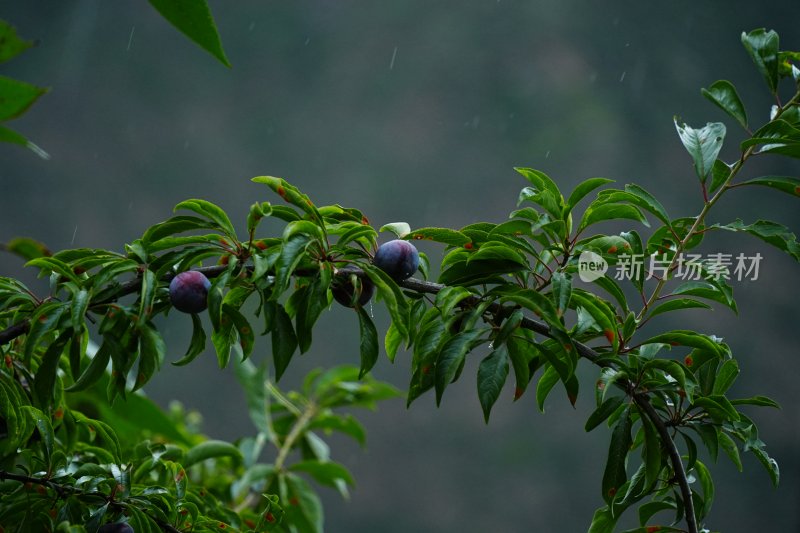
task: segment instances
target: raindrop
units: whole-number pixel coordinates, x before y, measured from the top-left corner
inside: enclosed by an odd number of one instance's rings
[[[71,245],[74,245],[77,232],[78,228],[78,226],[76,225],[74,230],[71,242]]]
[[[255,27],[255,21],[251,22],[248,28],[248,31],[253,31],[253,30]]]
[[[549,158],[551,152],[552,151],[548,150],[545,155],[546,160],[548,158]]]
[[[489,343],[488,348],[489,350],[493,350],[494,348],[493,341]]]
[[[184,143],[184,150],[188,149],[189,145],[190,147],[190,142],[187,138]]]
[[[309,37],[304,41],[306,42],[303,44],[307,46],[310,42],[310,37]]]
[[[126,51],[130,51],[132,45],[132,41],[134,36],[135,28],[133,25],[130,33]]]
[[[625,72],[624,70],[621,76],[619,81],[622,82],[625,78],[626,74],[626,70]]]
[[[395,61],[398,49],[397,45],[396,47],[395,45],[392,56],[390,61],[389,70],[393,70],[393,68]]]
[[[371,300],[369,303],[369,315],[371,319],[374,319],[373,304]]]

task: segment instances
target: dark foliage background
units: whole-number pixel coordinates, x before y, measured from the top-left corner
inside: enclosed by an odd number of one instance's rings
[[[227,70],[180,35],[143,2],[0,1],[0,17],[16,25],[22,36],[40,40],[39,46],[0,68],[0,73],[54,89],[13,126],[53,155],[49,162],[13,145],[0,146],[0,242],[22,235],[38,238],[54,249],[87,246],[119,250],[152,223],[167,218],[174,204],[191,196],[218,202],[244,225],[245,210],[255,200],[275,200],[248,179],[262,173],[286,177],[322,204],[340,203],[362,208],[376,225],[405,219],[413,227],[433,225],[458,227],[480,220],[500,221],[513,207],[522,182],[511,167],[530,166],[549,172],[565,190],[587,177],[602,176],[641,184],[657,195],[673,215],[697,213],[701,201],[691,166],[672,126],[673,114],[695,126],[727,118],[699,95],[699,89],[722,77],[736,83],[755,123],[769,110],[768,96],[738,41],[741,31],[763,26],[779,31],[784,48],[800,49],[797,2],[572,2],[551,1],[267,2],[211,2],[233,70]],[[335,438],[333,454],[350,467],[359,483],[349,503],[330,492],[324,494],[329,531],[579,531],[586,527],[597,505],[609,433],[602,428],[588,435],[581,428],[594,399],[587,386],[576,411],[556,393],[541,416],[531,395],[512,405],[508,389],[485,427],[472,380],[467,377],[453,387],[438,411],[429,395],[407,409],[397,400],[365,419],[369,433],[367,454]],[[744,370],[734,388],[743,396],[767,393],[783,405],[783,411],[754,413],[782,473],[782,486],[774,492],[764,471],[747,455],[743,475],[722,459],[716,468],[717,498],[710,525],[722,531],[800,530],[799,392],[796,264],[753,241],[715,239],[705,250],[765,254],[758,281],[735,283],[740,316],[725,310],[682,315],[704,331],[726,337]],[[188,368],[164,368],[147,391],[164,406],[174,399],[202,412],[209,435],[232,439],[252,432],[232,371],[219,371],[210,353]],[[292,363],[283,386],[298,382],[310,367],[357,361],[357,318],[340,307],[326,314],[311,352]],[[719,221],[766,216],[800,229],[796,205],[768,190],[729,195],[715,213]],[[170,349],[178,359],[188,342],[189,324],[174,315],[164,327]],[[395,366],[381,360],[373,373],[404,388],[409,377],[407,358],[400,355]],[[0,255],[0,274],[29,278],[16,258]],[[797,175],[797,166],[782,168],[765,159],[750,172]],[[734,157],[738,131],[729,123],[727,158]],[[592,383],[595,370],[586,366],[584,384]],[[270,357],[265,342],[253,357]],[[422,247],[436,261],[439,249]]]

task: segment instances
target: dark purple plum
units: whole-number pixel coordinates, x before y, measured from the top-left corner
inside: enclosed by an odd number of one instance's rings
[[[123,522],[117,523],[110,523],[102,525],[98,528],[97,533],[133,533],[135,532],[134,528],[127,523]]]
[[[396,239],[383,244],[378,249],[373,260],[373,264],[385,272],[396,281],[402,281],[413,275],[416,271],[419,265],[419,254],[415,246],[409,242],[404,240]]]
[[[169,292],[170,300],[173,306],[181,312],[193,314],[199,313],[207,308],[207,296],[211,283],[202,273],[195,271],[186,271],[178,274],[170,281]]]
[[[331,285],[331,290],[335,300],[342,305],[350,308],[355,307],[354,296],[355,298],[355,288],[351,273],[356,271],[351,268],[344,268],[339,270],[339,274],[334,279]],[[375,287],[373,283],[369,278],[363,276],[359,278],[361,291],[358,300],[358,304],[362,307],[368,303],[375,291]]]

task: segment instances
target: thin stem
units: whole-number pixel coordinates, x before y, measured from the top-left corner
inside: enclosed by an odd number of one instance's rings
[[[297,439],[302,435],[311,419],[317,414],[318,408],[315,403],[309,402],[302,414],[295,422],[292,428],[280,448],[274,464],[276,472],[280,472],[283,468],[286,460]]]

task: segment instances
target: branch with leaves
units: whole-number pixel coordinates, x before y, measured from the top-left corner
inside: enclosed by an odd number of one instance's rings
[[[334,414],[333,408],[369,406],[396,393],[369,377],[380,353],[379,335],[371,314],[364,309],[374,290],[392,322],[382,339],[390,362],[404,352],[412,359],[407,405],[432,390],[438,406],[450,384],[460,379],[469,354],[485,352],[477,370],[477,393],[486,420],[512,374],[516,401],[534,386],[539,409],[559,383],[574,406],[581,388],[576,371],[582,358],[597,367],[599,374],[592,386],[597,406],[584,425],[588,432],[604,423],[612,429],[600,495],[603,501],[589,528],[590,533],[611,533],[625,510],[639,504],[640,531],[701,531],[713,502],[714,488],[709,468],[697,458],[700,444],[715,461],[720,449],[741,469],[740,451],[753,452],[777,486],[780,471],[740,405],[778,406],[767,397],[731,398],[727,393],[740,371],[731,347],[712,335],[685,328],[645,336],[641,329],[662,314],[719,304],[737,310],[723,267],[712,259],[692,261],[701,279],[678,282],[685,255],[719,229],[752,235],[800,260],[800,246],[789,229],[769,220],[707,225],[706,218],[723,194],[755,185],[799,196],[800,178],[780,176],[742,177],[751,158],[775,155],[800,158],[800,70],[794,64],[800,53],[779,51],[777,34],[757,29],[741,39],[776,102],[765,125],[751,129],[744,106],[730,81],[718,81],[702,93],[741,125],[745,134],[738,159],[729,165],[718,157],[727,132],[722,122],[694,128],[675,120],[678,136],[691,156],[703,206],[695,216],[672,217],[652,193],[633,183],[617,190],[607,178],[589,178],[566,195],[546,173],[528,168],[516,169],[527,182],[507,220],[499,223],[479,222],[458,229],[388,224],[380,228],[405,241],[430,240],[444,246],[435,283],[429,257],[419,253],[419,278],[401,279],[376,258],[379,234],[360,210],[339,205],[319,206],[287,180],[263,175],[252,180],[268,187],[281,201],[254,203],[246,217],[246,237],[240,238],[226,212],[207,200],[190,199],[175,206],[181,213],[150,227],[122,253],[92,249],[65,250],[52,254],[26,240],[5,248],[22,254],[50,280],[50,294],[40,297],[16,279],[0,277],[0,344],[6,363],[0,374],[0,412],[6,426],[0,462],[73,476],[70,465],[89,463],[105,470],[95,481],[130,477],[139,489],[127,520],[152,529],[147,513],[183,531],[179,518],[185,509],[195,530],[216,520],[232,527],[262,531],[320,531],[323,517],[318,498],[299,472],[345,493],[350,475],[328,457],[329,449],[313,430],[342,431],[363,442],[363,429],[351,419]],[[144,401],[138,393],[159,369],[168,351],[154,318],[173,312],[169,281],[189,269],[208,277],[203,315],[191,314],[192,337],[185,355],[172,364],[189,365],[211,343],[221,368],[232,363],[245,389],[257,436],[235,446],[163,428],[143,445],[126,451],[116,435],[128,426],[113,415],[121,405]],[[337,301],[358,317],[360,367],[310,374],[302,392],[283,394],[267,376],[268,363],[277,382],[296,354],[310,351],[316,322]],[[657,259],[661,273],[632,268],[621,280],[601,275],[586,276],[586,258],[622,268],[635,257]],[[604,222],[621,219],[654,226],[645,239],[634,229],[617,234],[589,233]],[[87,503],[62,511],[56,523],[85,521],[108,512]],[[271,356],[257,366],[249,362],[256,340],[254,320],[270,340]],[[213,502],[197,492],[187,501],[186,474],[196,483],[213,479]],[[282,222],[280,235],[261,236],[261,222],[268,218]],[[259,458],[267,442],[275,446],[275,461],[262,464]],[[793,82],[793,93],[783,100],[780,81]],[[103,408],[89,418],[81,410],[92,404]],[[142,443],[143,424],[129,437]],[[302,460],[290,464],[289,456],[297,451]],[[0,522],[12,512],[0,506]]]

